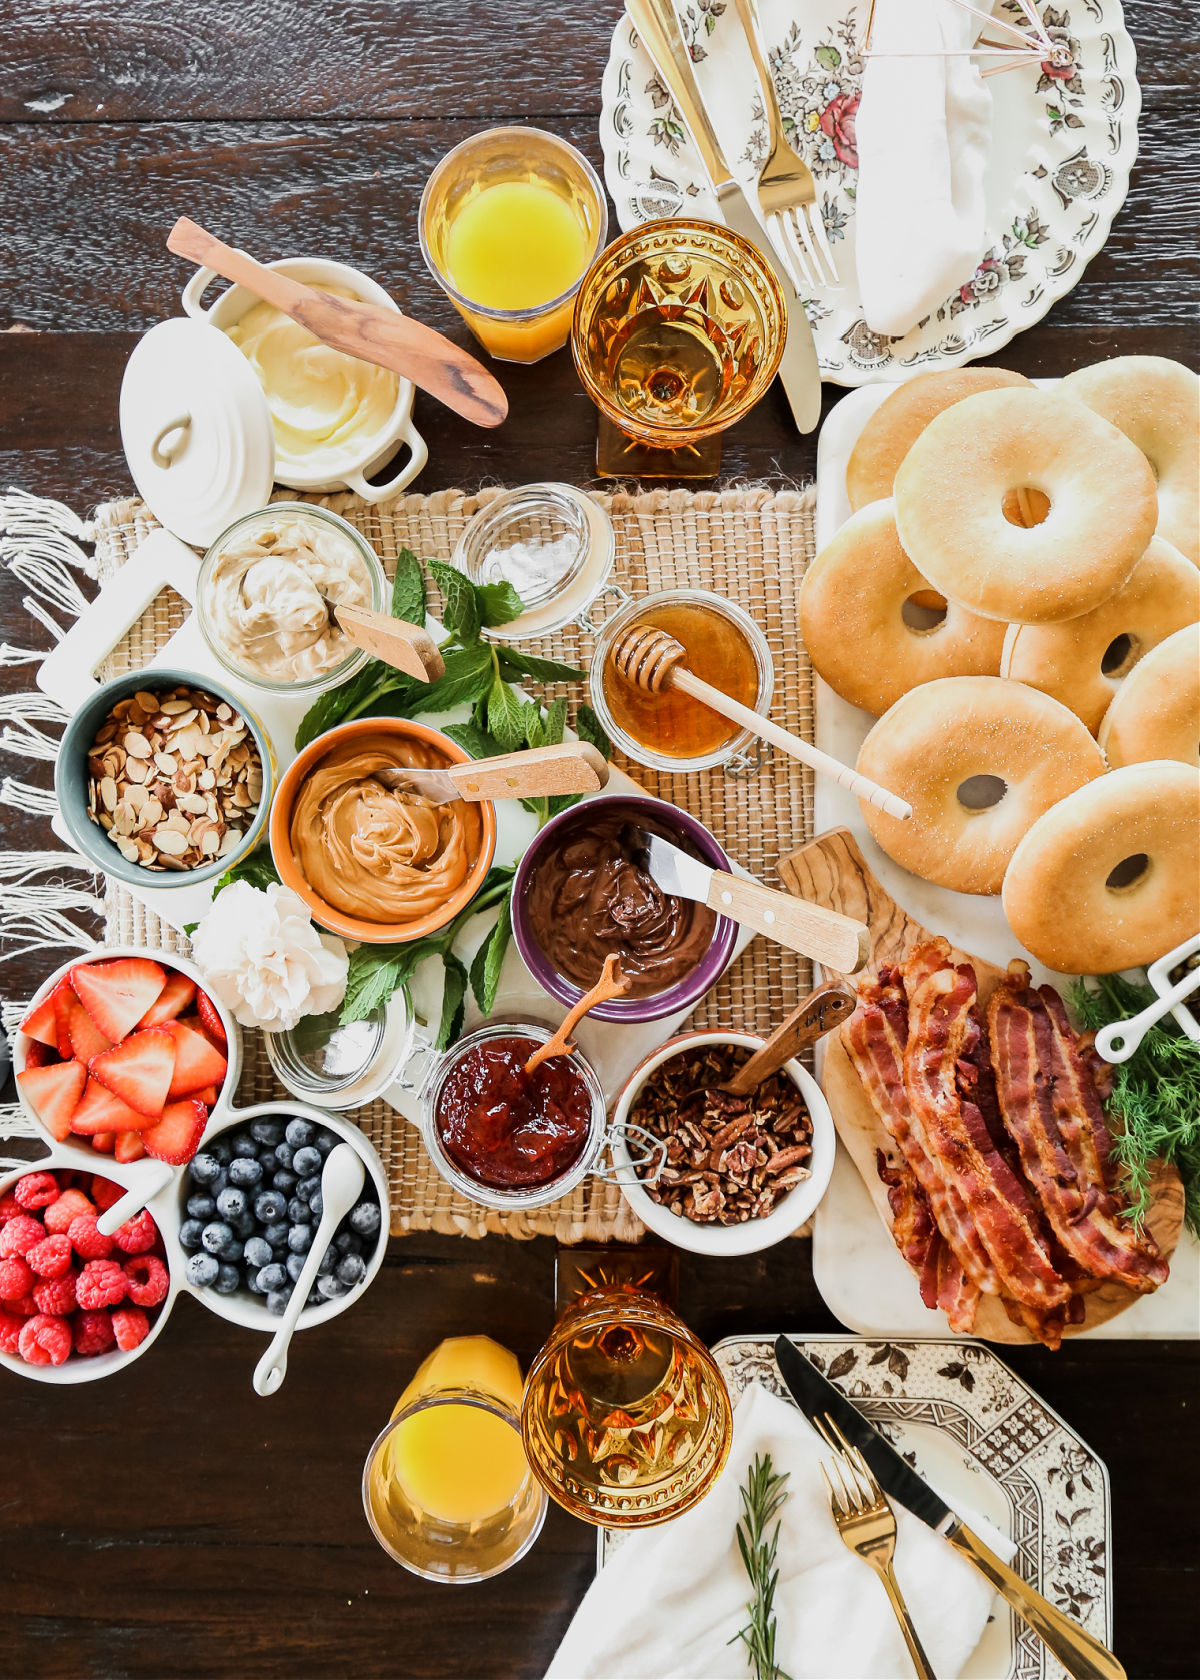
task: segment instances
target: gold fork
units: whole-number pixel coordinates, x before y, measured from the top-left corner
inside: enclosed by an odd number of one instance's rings
[[[762,91],[768,135],[768,155],[757,184],[758,200],[781,255],[791,256],[794,285],[840,287],[838,271],[827,236],[820,207],[816,203],[817,187],[810,169],[788,141],[757,11],[756,0],[736,0],[737,11]]]
[[[895,1515],[861,1453],[847,1440],[833,1418],[827,1414],[813,1418],[814,1425],[834,1452],[833,1472],[837,1479],[836,1489],[823,1461],[821,1467],[829,1494],[832,1513],[842,1542],[873,1568],[884,1585],[920,1680],[936,1679],[892,1570],[897,1528]]]

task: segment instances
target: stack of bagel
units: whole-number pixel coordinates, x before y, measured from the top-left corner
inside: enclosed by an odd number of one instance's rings
[[[911,802],[914,817],[904,823],[863,802],[863,817],[881,849],[913,873],[949,889],[1001,896],[1014,935],[1046,966],[1066,973],[1104,973],[1152,962],[1200,929],[1200,379],[1183,365],[1157,357],[1121,357],[1080,370],[1046,390],[1005,369],[973,368],[920,375],[890,394],[866,423],[847,464],[851,516],[808,569],[800,597],[800,627],[814,668],[841,697],[877,717],[858,757],[858,769]]]

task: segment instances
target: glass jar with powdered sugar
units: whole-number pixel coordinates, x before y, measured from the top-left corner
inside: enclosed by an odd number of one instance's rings
[[[596,502],[567,483],[538,483],[506,491],[489,502],[471,519],[456,547],[452,563],[477,584],[510,582],[526,607],[517,619],[484,632],[492,640],[515,642],[545,637],[571,623],[596,633],[588,611],[602,594],[624,603],[630,598],[611,578],[616,545],[611,520]]]

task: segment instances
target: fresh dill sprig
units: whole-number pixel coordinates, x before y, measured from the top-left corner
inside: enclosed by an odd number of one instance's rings
[[[740,1490],[743,1512],[736,1529],[740,1554],[754,1595],[745,1607],[750,1621],[728,1643],[740,1640],[746,1645],[756,1680],[790,1680],[774,1659],[777,1627],[774,1610],[774,1598],[778,1577],[776,1557],[780,1526],[778,1521],[768,1542],[765,1531],[786,1499],[788,1474],[776,1475],[769,1455],[757,1455]]]
[[[1123,1124],[1114,1134],[1113,1154],[1124,1169],[1130,1216],[1140,1229],[1151,1204],[1150,1188],[1155,1162],[1162,1159],[1177,1167],[1184,1187],[1186,1224],[1200,1235],[1200,1046],[1192,1042],[1172,1019],[1166,1018],[1150,1027],[1129,1060],[1114,1067],[1112,1093],[1107,1105]],[[1156,999],[1152,988],[1106,974],[1072,987],[1072,1004],[1085,1026],[1094,1029],[1131,1017]]]

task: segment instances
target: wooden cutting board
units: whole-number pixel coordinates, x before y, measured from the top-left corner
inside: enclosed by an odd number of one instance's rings
[[[871,934],[871,957],[859,980],[886,965],[897,965],[934,934],[912,918],[894,901],[872,874],[850,830],[843,828],[826,832],[779,862],[779,873],[788,891],[865,921]],[[897,1152],[864,1090],[837,1031],[825,1038],[822,1083],[838,1132],[890,1234],[891,1218],[886,1189],[876,1171],[876,1151],[880,1149],[893,1161]],[[1153,1181],[1154,1200],[1147,1224],[1164,1255],[1170,1257],[1178,1241],[1183,1219],[1183,1190],[1176,1169],[1161,1163]],[[973,1334],[996,1343],[1028,1343],[1035,1338],[1010,1321],[998,1299],[984,1295],[979,1303]],[[1106,1321],[1132,1305],[1140,1296],[1121,1285],[1106,1284],[1086,1296],[1084,1322],[1066,1331],[1071,1335]],[[1004,970],[952,946],[954,960],[972,962],[977,976],[980,1002],[985,1006]]]

